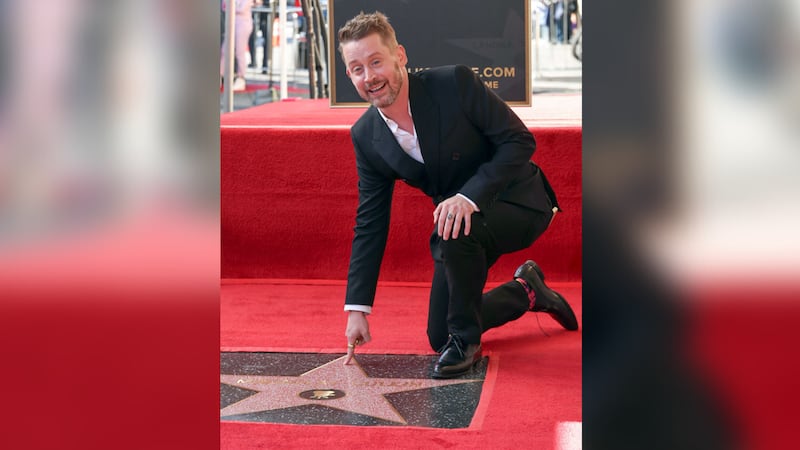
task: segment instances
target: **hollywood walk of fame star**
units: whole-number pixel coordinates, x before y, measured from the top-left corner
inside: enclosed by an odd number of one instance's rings
[[[350,365],[342,365],[344,356],[297,376],[221,375],[221,383],[256,391],[257,393],[221,409],[220,417],[306,405],[321,405],[403,424],[407,424],[406,420],[383,395],[387,394],[457,384],[479,382],[484,381],[477,379],[462,379],[440,380],[417,378],[370,378],[354,359]],[[330,395],[326,391],[340,392],[344,395]],[[319,391],[311,395],[299,395],[310,391]]]

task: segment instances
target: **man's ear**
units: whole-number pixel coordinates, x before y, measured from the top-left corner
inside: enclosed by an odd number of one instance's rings
[[[396,49],[396,54],[398,61],[400,65],[406,65],[408,61],[406,52],[404,47],[403,46],[398,44],[397,48]]]

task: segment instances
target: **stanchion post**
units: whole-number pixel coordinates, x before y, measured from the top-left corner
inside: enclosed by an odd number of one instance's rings
[[[288,94],[288,86],[287,82],[288,72],[288,60],[289,46],[287,40],[288,37],[286,33],[287,13],[286,0],[280,0],[279,5],[280,16],[279,21],[280,30],[279,33],[281,52],[280,87],[280,98],[283,99],[287,98]]]
[[[235,4],[232,6],[230,1],[226,1],[226,17],[225,38],[226,42],[225,51],[225,56],[224,95],[224,112],[232,112],[234,107],[233,96],[234,61],[235,55],[234,51],[235,21],[236,10]]]

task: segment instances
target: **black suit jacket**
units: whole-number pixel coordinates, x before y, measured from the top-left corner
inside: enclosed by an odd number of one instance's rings
[[[511,109],[466,66],[445,66],[409,75],[409,92],[412,115],[425,164],[418,163],[404,152],[375,107],[370,107],[350,130],[355,150],[358,175],[359,202],[348,276],[346,304],[372,305],[388,234],[392,196],[395,180],[400,179],[426,193],[436,204],[460,192],[476,203],[483,213],[490,211],[494,202],[501,201],[540,211],[550,211],[557,201],[541,170],[530,161],[536,145],[533,135]]]

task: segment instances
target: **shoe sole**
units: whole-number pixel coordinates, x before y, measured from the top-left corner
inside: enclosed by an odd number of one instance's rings
[[[569,324],[562,323],[558,317],[555,313],[547,313],[555,320],[564,328],[569,331],[575,331],[579,328],[576,317],[572,309],[563,297],[558,292],[552,291],[554,295],[567,305],[567,307],[572,319]]]

